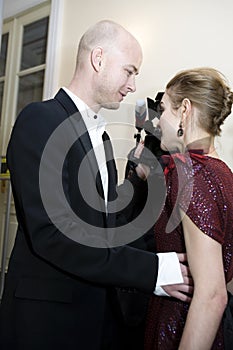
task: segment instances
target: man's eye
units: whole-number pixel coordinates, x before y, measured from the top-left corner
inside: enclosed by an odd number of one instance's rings
[[[130,70],[126,70],[127,75],[130,77],[132,75],[133,75],[134,72]]]

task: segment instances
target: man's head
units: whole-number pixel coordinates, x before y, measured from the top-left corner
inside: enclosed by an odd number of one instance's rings
[[[99,22],[87,30],[82,37],[80,41],[78,50],[76,70],[74,78],[71,83],[70,87],[92,109],[95,105],[95,110],[102,108],[117,109],[119,104],[128,93],[136,91],[135,80],[135,75],[137,75],[142,61],[142,50],[137,40],[125,29],[120,25],[114,22],[107,20]]]

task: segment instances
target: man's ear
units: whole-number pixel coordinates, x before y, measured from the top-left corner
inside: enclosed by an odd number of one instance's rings
[[[97,47],[93,49],[91,53],[91,63],[96,72],[100,72],[99,71],[101,67],[101,62],[102,58],[103,50],[101,47]]]

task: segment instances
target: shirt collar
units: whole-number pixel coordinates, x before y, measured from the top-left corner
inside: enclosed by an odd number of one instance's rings
[[[86,126],[89,132],[91,131],[95,131],[100,129],[105,130],[106,122],[106,121],[102,115],[98,113],[96,113],[91,109],[77,96],[67,88],[63,86],[63,89],[72,100],[75,104],[79,111],[81,113]]]

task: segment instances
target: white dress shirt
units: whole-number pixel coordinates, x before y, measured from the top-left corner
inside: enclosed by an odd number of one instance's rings
[[[99,114],[94,113],[84,102],[69,90],[63,86],[63,89],[69,96],[75,104],[82,116],[90,137],[93,148],[97,161],[100,173],[104,194],[106,210],[107,210],[108,188],[108,173],[107,169],[105,152],[103,142],[102,136],[105,130],[106,122],[104,118]]]

